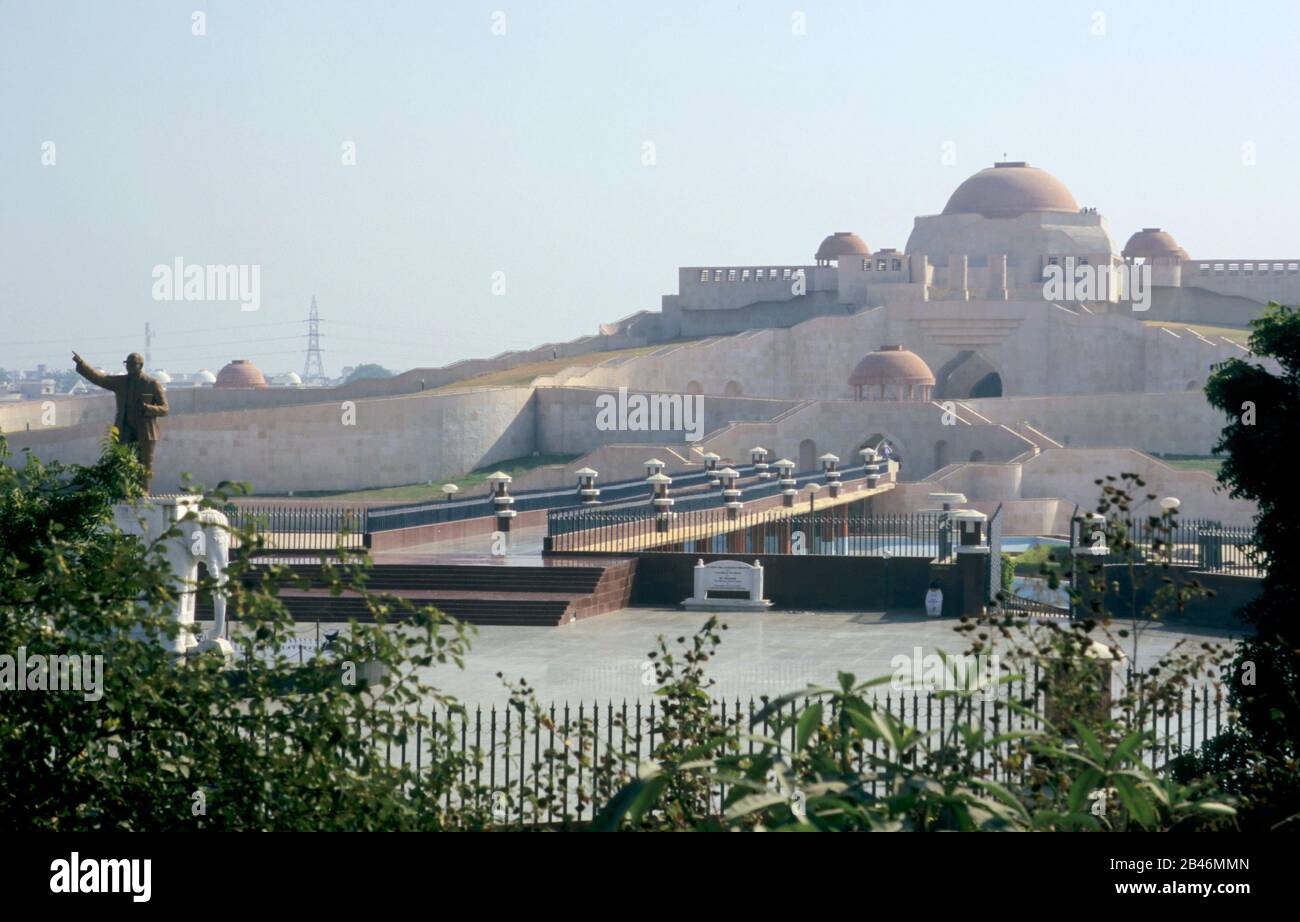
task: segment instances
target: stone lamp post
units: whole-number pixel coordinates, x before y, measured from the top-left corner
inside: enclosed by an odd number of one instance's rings
[[[840,483],[841,473],[837,468],[840,458],[832,453],[827,453],[819,458],[823,472],[830,490],[830,498],[838,498],[840,491]]]
[[[594,505],[599,504],[599,498],[600,491],[594,485],[599,472],[589,467],[585,467],[575,472],[579,479],[578,488],[580,499],[582,505]]]
[[[875,488],[878,484],[880,479],[880,475],[875,469],[879,459],[877,451],[873,448],[868,447],[860,450],[859,454],[862,460],[863,465],[867,469],[865,473],[867,482],[868,489]]]
[[[703,453],[702,458],[705,464],[706,471],[709,475],[709,488],[717,488],[720,484],[720,480],[718,474],[718,464],[722,457],[713,451]]]
[[[498,531],[503,532],[508,536],[511,528],[511,523],[516,514],[513,508],[514,500],[508,493],[508,486],[512,481],[512,477],[498,470],[486,479],[491,487],[492,497],[496,518],[496,527]]]
[[[794,462],[784,458],[774,462],[777,469],[783,498],[782,503],[783,507],[790,508],[794,507],[794,500],[797,494],[796,482],[793,476]]]
[[[740,474],[731,467],[721,469],[718,473],[721,480],[722,490],[722,495],[728,518],[734,520],[738,518],[742,505],[740,501],[741,491],[735,486]]]
[[[674,502],[668,492],[673,478],[661,473],[657,473],[646,478],[646,482],[651,486],[653,493],[652,504],[655,510],[656,532],[668,532],[672,514],[671,510]]]

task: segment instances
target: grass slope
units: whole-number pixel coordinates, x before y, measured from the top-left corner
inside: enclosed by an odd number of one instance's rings
[[[312,491],[294,493],[295,498],[316,498],[327,497],[332,500],[343,501],[407,501],[416,502],[446,498],[441,488],[444,483],[455,483],[464,494],[472,487],[482,484],[489,475],[499,470],[514,478],[542,466],[567,463],[575,459],[578,455],[540,455],[507,460],[453,477],[439,480],[431,484],[426,483],[343,492]]]

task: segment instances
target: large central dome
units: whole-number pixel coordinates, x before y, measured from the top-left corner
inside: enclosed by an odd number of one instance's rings
[[[977,214],[987,217],[1014,217],[1027,212],[1079,212],[1080,208],[1070,191],[1060,180],[1043,170],[1031,167],[1026,162],[998,162],[991,168],[984,169],[965,180],[953,193],[944,209],[943,214]]]

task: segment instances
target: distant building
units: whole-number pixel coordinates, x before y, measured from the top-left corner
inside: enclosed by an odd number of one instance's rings
[[[17,389],[24,399],[34,399],[55,394],[56,383],[52,378],[39,378],[25,379],[18,382]]]
[[[979,171],[957,186],[939,214],[918,216],[903,250],[871,250],[857,234],[841,230],[822,240],[811,263],[686,266],[678,270],[678,293],[663,296],[661,312],[637,315],[601,329],[630,334],[652,342],[738,333],[752,329],[789,327],[814,317],[836,316],[881,306],[921,310],[930,302],[959,302],[973,306],[1025,301],[1060,302],[1043,283],[1053,274],[1086,270],[1099,280],[1087,294],[1067,298],[1093,312],[1142,312],[1139,319],[1246,325],[1271,299],[1293,304],[1300,300],[1300,258],[1191,258],[1169,232],[1156,227],[1141,228],[1120,249],[1111,236],[1105,219],[1096,208],[1081,207],[1066,185],[1050,173],[1020,161],[1007,161]],[[1131,285],[1132,269],[1144,266],[1144,291]]]
[[[239,359],[231,362],[222,368],[216,377],[214,387],[219,388],[266,388],[268,384],[262,372],[247,359]]]

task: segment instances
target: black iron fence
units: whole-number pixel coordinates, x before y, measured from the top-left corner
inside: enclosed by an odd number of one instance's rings
[[[1172,528],[1141,521],[1121,530],[1110,524],[1104,527],[1091,525],[1086,521],[1075,521],[1073,545],[1084,548],[1106,548],[1106,554],[1097,554],[1108,564],[1128,562],[1153,563],[1167,562],[1172,565],[1210,572],[1255,577],[1264,577],[1267,563],[1258,552],[1253,527],[1227,526],[1215,520],[1177,520]]]
[[[865,515],[853,512],[851,503],[814,511],[801,504],[791,509],[783,507],[753,512],[740,511],[734,517],[729,509],[715,508],[675,511],[665,520],[643,510],[617,510],[589,507],[548,511],[547,520],[547,548],[554,553],[596,552],[601,553],[720,553],[922,557],[947,562],[953,560],[954,536],[948,520],[939,513]]]
[[[620,771],[625,779],[654,754],[667,728],[663,712],[654,701],[549,705],[536,712],[509,706],[428,712],[433,726],[438,726],[436,745],[429,732],[418,727],[402,744],[386,743],[388,762],[413,768],[417,777],[439,772],[448,808],[465,792],[502,823],[537,823],[593,820],[613,793]],[[871,696],[873,706],[917,730],[943,738],[960,724],[983,729],[989,744],[975,753],[971,771],[998,782],[1025,781],[1030,762],[1010,759],[1019,743],[1011,734],[1040,728],[1049,707],[1036,666],[1022,677],[997,687],[996,695],[976,695],[969,706],[956,697],[929,690],[898,689]],[[1155,771],[1166,771],[1174,760],[1190,753],[1230,726],[1233,718],[1220,687],[1205,685],[1183,690],[1179,702],[1127,720],[1149,734],[1137,757]],[[794,748],[797,719],[809,702],[793,701],[773,712],[763,700],[713,700],[713,716],[726,729],[771,737],[779,726],[782,743]],[[875,756],[886,756],[878,742],[856,753],[857,771],[870,775]],[[718,783],[710,795],[719,812],[728,789]],[[874,795],[884,794],[884,781],[873,776],[868,785]],[[823,724],[829,728],[837,717],[833,704],[825,709]],[[445,781],[449,764],[459,784],[456,795]],[[739,744],[753,754],[757,748],[752,735]],[[597,783],[592,766],[600,766],[603,783]],[[1024,711],[1007,707],[1014,700]]]
[[[315,505],[273,505],[259,506],[231,504],[223,509],[230,521],[232,528],[253,528],[262,538],[268,551],[331,551],[339,548],[360,549],[368,546],[368,509],[358,507]],[[239,534],[232,534],[232,547],[240,546]]]

